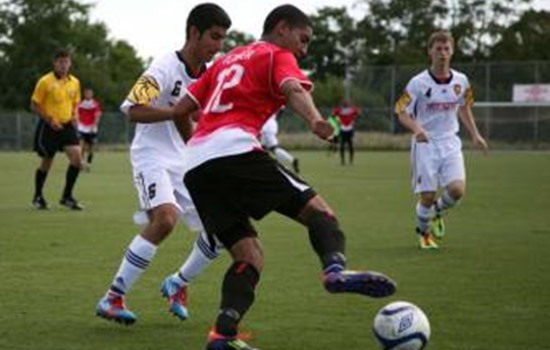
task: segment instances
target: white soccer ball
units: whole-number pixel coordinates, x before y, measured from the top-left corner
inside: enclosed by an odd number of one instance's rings
[[[373,329],[374,334],[384,350],[418,350],[422,349],[427,345],[430,335],[430,325],[427,317],[423,311],[417,306],[411,303],[402,301],[397,301],[389,304],[380,309],[376,315],[374,320]]]

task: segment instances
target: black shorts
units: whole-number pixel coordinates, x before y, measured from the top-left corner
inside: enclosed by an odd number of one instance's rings
[[[340,133],[341,143],[352,143],[354,135],[354,131],[353,129],[351,130],[345,130],[347,131],[342,130]]]
[[[47,158],[54,158],[56,151],[62,151],[66,146],[79,145],[79,141],[77,132],[72,122],[62,124],[63,128],[60,130],[55,130],[51,128],[51,126],[42,119],[40,119],[37,124],[34,140],[34,150],[40,157]]]
[[[207,233],[216,235],[221,242],[228,248],[244,237],[255,237],[257,234],[249,219],[259,220],[272,211],[276,211],[290,218],[296,218],[305,206],[316,194],[304,180],[291,172],[278,163],[265,152],[255,151],[248,153],[214,159],[206,162],[191,170],[185,175],[184,182],[190,193]]]
[[[93,145],[95,144],[97,137],[97,133],[93,132],[86,132],[78,131],[79,135],[79,138],[85,142],[86,144]]]

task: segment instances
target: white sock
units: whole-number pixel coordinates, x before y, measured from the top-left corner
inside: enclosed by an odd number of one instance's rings
[[[157,246],[146,240],[140,235],[136,235],[128,247],[113,281],[110,290],[112,293],[123,295],[129,291],[135,282],[145,270],[156,253]]]
[[[191,252],[184,263],[174,275],[176,277],[177,281],[181,283],[180,286],[184,286],[193,281],[197,276],[201,274],[204,270],[214,259],[218,257],[220,248],[216,241],[213,248],[207,234],[203,230],[199,234]]]
[[[436,205],[438,211],[444,211],[455,206],[459,201],[454,199],[448,192],[446,189],[441,195],[439,199],[437,200]]]
[[[281,162],[286,162],[291,163],[294,159],[294,157],[289,153],[287,151],[280,147],[276,147],[274,150],[275,155],[277,159]]]
[[[435,215],[435,211],[433,206],[432,206],[428,208],[424,207],[419,201],[416,206],[416,218],[417,226],[421,232],[422,233],[428,231],[429,227],[429,222],[431,218]]]

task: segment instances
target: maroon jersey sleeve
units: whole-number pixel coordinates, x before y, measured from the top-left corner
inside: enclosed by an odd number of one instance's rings
[[[281,87],[287,80],[297,80],[307,91],[311,91],[313,87],[312,83],[304,74],[299,67],[295,57],[290,51],[276,51],[274,53],[272,69],[273,71],[273,90],[280,96],[282,96]]]

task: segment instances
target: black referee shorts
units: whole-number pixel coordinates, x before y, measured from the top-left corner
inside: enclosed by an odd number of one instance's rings
[[[263,151],[254,151],[248,153],[214,159],[204,163],[186,173],[184,180],[186,186],[190,193],[207,233],[216,235],[221,242],[228,248],[244,237],[258,236],[250,221],[252,219],[259,220],[272,211],[276,211],[288,217],[293,218],[297,217],[308,201],[316,195],[315,191],[302,179],[285,168]]]
[[[51,128],[51,126],[42,119],[39,119],[35,132],[34,143],[34,150],[41,158],[53,158],[57,151],[62,151],[66,146],[79,145],[79,141],[77,132],[72,122],[62,124],[63,128],[60,130],[55,130]]]

